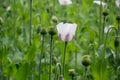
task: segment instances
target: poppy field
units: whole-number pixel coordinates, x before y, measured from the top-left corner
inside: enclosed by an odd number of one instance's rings
[[[120,0],[0,0],[0,80],[120,80]]]

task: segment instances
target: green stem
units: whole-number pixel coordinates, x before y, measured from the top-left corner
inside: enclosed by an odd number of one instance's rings
[[[115,50],[116,54],[115,65],[116,66],[118,66],[118,61],[117,63],[118,57],[116,56],[120,56],[118,54],[117,46],[116,48],[116,52]]]
[[[58,65],[60,73],[60,75],[62,75],[62,71],[61,64],[60,63],[56,64]]]
[[[40,77],[42,76],[40,76],[41,74],[42,67],[41,60],[43,56],[43,52],[44,40],[44,35],[42,35],[42,38],[41,43],[42,41],[41,50],[41,54],[39,56],[39,62],[40,60],[39,67],[39,75],[38,80],[42,80],[41,79]]]
[[[77,51],[75,54],[75,67],[77,70]]]
[[[86,80],[87,76],[87,67],[85,67],[84,76],[84,80]]]
[[[4,80],[3,68],[3,62],[1,60],[1,78],[0,79],[3,80]]]
[[[120,20],[118,20],[118,34],[120,34]]]
[[[65,59],[66,55],[64,54],[66,54],[67,42],[65,42],[64,52],[63,61],[63,76],[64,78],[65,68]]]
[[[32,0],[30,0],[29,9],[30,7],[30,12],[29,16],[30,18],[30,24],[29,31],[30,29],[29,36],[29,45],[31,46],[32,43],[31,40],[32,42],[31,38],[32,32],[31,34],[32,28]],[[29,80],[32,80],[32,74],[30,70],[30,73]],[[29,70],[31,65],[30,61],[29,60]],[[32,69],[31,68],[31,70],[32,70]]]
[[[104,42],[104,52],[106,48],[106,46],[107,38],[110,31],[111,30],[115,30],[116,34],[117,37],[118,33],[118,32],[116,28],[114,27],[112,27],[108,29]]]
[[[61,64],[59,63],[57,63],[56,68],[59,68],[59,75],[62,75],[62,71]],[[58,74],[57,73],[58,73],[56,69],[56,78],[55,80],[59,79],[58,78]]]
[[[74,80],[74,76],[71,76],[71,80]]]
[[[50,46],[50,60],[49,73],[49,80],[51,80],[51,73],[52,61],[52,49],[53,39],[53,35],[51,35]]]
[[[14,17],[13,15],[14,21],[14,25],[13,23],[14,27],[14,37],[16,41],[16,27],[15,23],[16,25],[15,19],[16,21],[15,16],[15,9],[16,5],[15,7],[16,1],[17,0],[14,0],[14,4],[13,2],[14,6]]]
[[[104,41],[104,36],[105,36],[104,32],[105,24],[106,16],[103,16],[103,22],[102,33],[102,44]]]
[[[4,80],[4,63],[3,65],[4,61],[4,54],[3,53],[5,53],[6,49],[7,51],[6,46],[5,47],[4,45],[3,50],[1,62],[1,78],[0,79],[3,80]]]
[[[32,34],[32,0],[30,0],[30,16],[29,14],[30,18],[30,26],[29,39],[29,43],[31,46],[32,40],[31,41]]]
[[[105,52],[107,39],[108,35],[110,31],[111,30],[115,30],[116,34],[117,37],[118,33],[118,32],[116,28],[114,27],[112,27],[108,29],[104,42],[104,52],[102,53],[104,53],[103,57],[104,59],[105,58]],[[100,80],[102,80],[102,67],[101,69],[103,62],[106,62],[103,59],[101,65],[100,70]]]
[[[99,46],[101,43],[101,30],[102,18],[102,0],[100,0],[101,4],[100,2],[100,21],[99,34]]]

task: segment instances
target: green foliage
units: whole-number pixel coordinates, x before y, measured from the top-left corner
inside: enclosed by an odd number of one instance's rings
[[[116,69],[118,69],[120,65],[120,54],[119,56],[120,50],[120,46],[114,48],[115,33],[112,29],[109,34],[105,44],[103,43],[99,44],[99,28],[103,26],[102,25],[100,26],[100,6],[96,4],[93,3],[93,0],[72,0],[72,4],[68,6],[61,6],[58,1],[59,0],[32,0],[32,32],[31,30],[32,38],[32,44],[29,43],[30,35],[29,37],[30,27],[30,0],[0,0],[0,80],[1,80],[3,75],[6,80],[38,80],[38,78],[39,74],[38,74],[40,66],[39,65],[39,56],[41,53],[41,40],[42,40],[41,36],[42,35],[37,32],[38,26],[40,31],[43,28],[48,31],[50,26],[56,26],[60,22],[66,22],[75,23],[78,25],[74,41],[68,43],[66,55],[65,76],[65,80],[70,80],[71,78],[68,71],[70,68],[75,69],[76,75],[76,80],[83,80],[84,74],[84,67],[82,64],[82,59],[83,55],[90,55],[92,59],[92,61],[89,67],[88,66],[87,76],[87,80],[114,80],[119,79],[120,72]],[[45,43],[43,52],[43,56],[41,60],[41,80],[48,80],[49,76],[49,67],[50,39],[50,35],[46,33],[45,38]],[[116,15],[120,15],[120,9],[116,7],[115,2],[115,0],[102,0],[108,4],[108,15],[106,21],[105,27],[109,25],[113,25],[116,29],[118,26],[118,24],[116,20]],[[56,58],[56,62],[62,64],[62,58],[64,48],[64,44],[59,38],[57,34],[53,37],[53,52],[52,56]],[[53,64],[52,65],[52,79],[55,80],[59,77],[59,68],[55,65],[58,65],[55,63]],[[55,17],[57,21],[55,23],[52,19],[53,15]],[[108,35],[106,34],[106,32],[104,36]],[[102,17],[101,17],[102,20],[104,18]]]

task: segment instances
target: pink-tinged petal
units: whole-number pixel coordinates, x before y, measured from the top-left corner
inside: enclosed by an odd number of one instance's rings
[[[71,35],[68,34],[66,35],[65,36],[65,41],[64,39],[65,43],[67,41],[69,41],[69,36]]]
[[[61,35],[60,33],[59,36],[60,40],[62,40]]]
[[[70,0],[59,0],[60,5],[68,5],[72,4],[72,1]]]
[[[75,35],[73,35],[72,40],[76,39],[75,38]]]

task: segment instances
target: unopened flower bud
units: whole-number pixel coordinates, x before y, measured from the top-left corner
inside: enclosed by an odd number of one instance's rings
[[[69,76],[70,76],[74,77],[75,75],[75,69],[69,69]]]
[[[117,48],[119,45],[120,37],[116,36],[114,42],[114,46]]]
[[[55,16],[53,16],[52,19],[53,22],[57,23],[58,21],[57,17]]]
[[[55,36],[56,32],[54,26],[51,26],[49,30],[49,34],[53,36],[54,34]]]
[[[90,55],[84,55],[82,60],[82,64],[86,67],[87,67],[91,64],[91,60]]]
[[[44,29],[41,29],[40,33],[42,34],[40,35],[46,35],[47,33],[46,29],[42,28]]]

